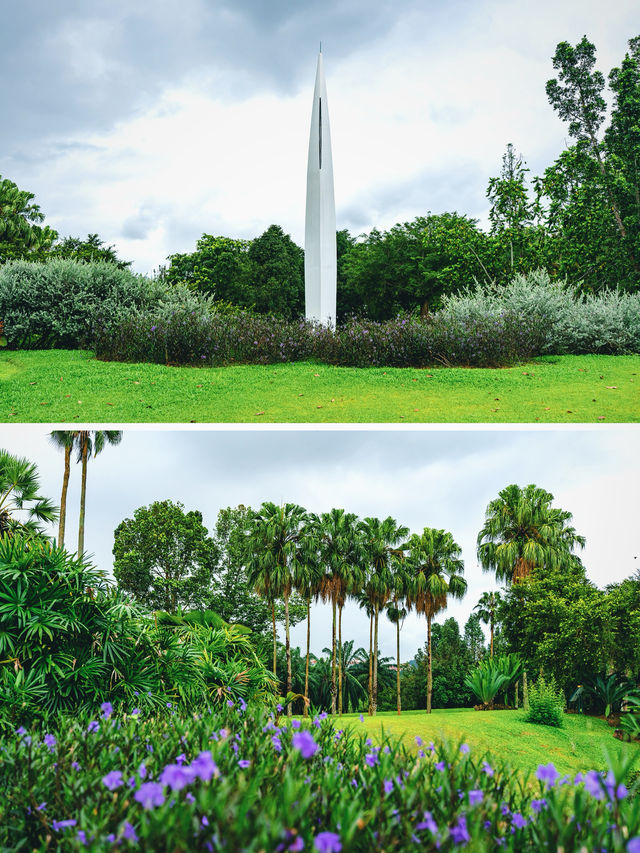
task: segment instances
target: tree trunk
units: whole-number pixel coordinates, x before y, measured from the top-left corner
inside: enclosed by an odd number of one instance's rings
[[[343,710],[343,671],[342,648],[342,633],[341,629],[342,609],[342,605],[340,605],[338,611],[338,714],[342,716]]]
[[[493,658],[494,652],[494,622],[492,617],[490,624],[490,658]]]
[[[289,593],[285,590],[283,595],[284,599],[285,613],[285,645],[287,670],[286,689],[285,698],[292,690],[292,670],[291,661],[290,638],[289,611]],[[292,710],[291,703],[286,704],[287,716],[292,716]]]
[[[307,646],[306,653],[305,676],[305,697],[307,701],[304,704],[304,709],[303,714],[306,718],[308,714],[309,684],[309,670],[310,648],[310,595],[307,599]]]
[[[330,691],[331,699],[331,715],[336,716],[337,704],[336,663],[336,601],[334,596],[332,599],[332,653],[331,676],[331,687]]]
[[[373,687],[372,696],[373,714],[375,715],[377,711],[377,695],[378,689],[377,674],[378,652],[378,626],[379,616],[377,602],[374,609],[374,644],[373,667]]]
[[[87,473],[88,451],[88,439],[83,440],[81,456],[82,464],[81,492],[78,537],[78,556],[82,557],[84,550],[85,513],[86,505],[86,487]]]
[[[515,684],[514,705],[516,710],[518,709],[519,705],[519,683],[517,680]]]
[[[526,670],[523,674],[523,709],[528,711],[529,706],[527,677]]]
[[[370,634],[369,657],[369,670],[368,693],[368,712],[371,716],[373,712],[373,687],[372,689],[373,681],[373,611],[370,615]]]
[[[400,672],[400,621],[398,617],[396,621],[397,635],[397,713],[401,715],[401,695]],[[397,607],[396,609],[396,615],[398,614]]]
[[[58,547],[64,547],[65,524],[66,518],[66,507],[67,495],[70,473],[70,464],[72,445],[67,445],[65,449],[64,471],[60,505]]]
[[[429,715],[431,712],[432,690],[432,655],[431,632],[431,615],[427,615],[427,635],[428,657],[427,686],[427,706],[426,711]]]
[[[273,637],[273,672],[277,681],[277,640],[276,627],[275,604],[275,600],[272,600],[272,615]]]

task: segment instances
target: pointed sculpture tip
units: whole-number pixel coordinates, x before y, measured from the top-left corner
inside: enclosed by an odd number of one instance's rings
[[[322,53],[322,43],[320,40],[320,44],[319,51],[321,55]]]

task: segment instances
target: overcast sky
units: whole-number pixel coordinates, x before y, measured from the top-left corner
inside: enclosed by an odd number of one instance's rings
[[[451,606],[441,618],[455,615],[462,627],[482,591],[495,588],[492,575],[483,574],[476,561],[475,542],[488,503],[508,484],[536,484],[554,494],[554,505],[573,512],[575,529],[588,540],[582,555],[590,579],[600,586],[629,577],[640,565],[640,537],[638,526],[640,463],[637,427],[598,427],[594,429],[391,429],[220,429],[179,431],[129,427],[118,447],[107,447],[89,466],[85,546],[101,569],[111,571],[113,535],[116,526],[141,506],[169,498],[202,512],[205,525],[212,531],[219,509],[241,503],[258,508],[262,501],[296,502],[317,514],[339,506],[362,517],[390,515],[417,533],[427,526],[448,529],[462,548],[469,593],[463,601]],[[64,457],[48,441],[49,428],[38,425],[7,425],[2,427],[1,446],[38,464],[42,494],[59,500]],[[410,614],[402,633],[403,659],[410,659],[425,642],[425,621]],[[368,647],[368,620],[361,610],[350,604],[345,615],[345,639],[354,639],[357,646]],[[67,548],[76,549],[80,468],[73,466],[68,501]],[[330,641],[330,608],[318,604],[312,615],[312,649],[318,654]],[[381,624],[381,650],[386,655],[395,656],[395,628],[384,620]],[[293,630],[293,643],[304,647],[306,634],[303,622]]]
[[[615,8],[594,0],[394,0],[115,0],[22,1],[2,4],[0,65],[2,150],[0,173],[35,194],[49,224],[63,236],[96,232],[142,273],[158,268],[170,253],[191,251],[202,232],[251,239],[276,222],[303,244],[307,144],[318,43],[322,39],[333,141],[337,225],[355,234],[426,214],[457,210],[485,221],[487,180],[498,173],[507,142],[524,154],[533,174],[541,174],[567,144],[567,131],[546,100],[545,82],[554,75],[551,58],[559,41],[575,44],[585,33],[597,46],[599,66],[605,74],[622,60],[629,39],[639,33],[637,0],[616,0]]]

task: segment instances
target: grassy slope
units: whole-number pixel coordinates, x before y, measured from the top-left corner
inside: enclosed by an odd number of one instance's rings
[[[628,422],[640,420],[640,356],[580,356],[544,357],[526,365],[505,369],[434,368],[429,370],[381,368],[343,368],[307,363],[266,366],[236,366],[224,368],[178,368],[159,365],[108,363],[95,360],[89,352],[59,351],[7,351],[0,353],[0,421],[41,422],[246,422],[250,423],[281,422],[502,422]]]
[[[352,725],[357,732],[362,727],[373,737],[379,739],[381,730],[404,740],[406,746],[417,752],[415,737],[420,736],[427,745],[431,740],[443,737],[450,743],[467,742],[475,753],[482,753],[486,751],[510,764],[516,770],[534,772],[539,764],[553,762],[561,773],[573,774],[591,769],[604,769],[607,765],[603,748],[612,756],[624,750],[634,750],[640,754],[638,746],[622,743],[614,738],[612,730],[603,720],[576,715],[565,715],[563,729],[524,723],[522,711],[477,712],[470,709],[433,710],[429,717],[424,711],[403,712],[400,717],[394,712],[379,713],[375,718],[364,716],[364,723],[360,723],[358,715],[346,715],[336,719],[336,726]]]

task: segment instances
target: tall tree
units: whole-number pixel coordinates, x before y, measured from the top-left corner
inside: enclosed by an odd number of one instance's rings
[[[415,607],[416,612],[425,614],[427,621],[427,644],[428,660],[427,683],[427,713],[431,713],[431,707],[433,680],[431,633],[432,617],[447,607],[448,597],[461,599],[466,592],[467,584],[463,576],[464,564],[461,558],[461,548],[453,539],[451,533],[431,528],[424,528],[422,534],[413,534],[407,544],[408,555],[406,561],[406,569],[408,577],[406,600],[408,608]]]
[[[20,531],[24,536],[43,535],[42,524],[55,521],[59,515],[57,509],[51,500],[39,494],[40,485],[39,476],[36,465],[25,458],[14,456],[4,449],[0,449],[0,538]]]
[[[0,264],[12,259],[23,258],[41,258],[57,238],[57,232],[47,226],[38,225],[45,219],[37,204],[33,204],[34,194],[27,191],[20,190],[14,182],[0,175]]]
[[[82,558],[84,551],[85,516],[86,506],[86,492],[88,460],[93,456],[94,458],[103,450],[106,445],[118,445],[122,438],[122,431],[112,430],[104,431],[77,431],[74,436],[77,453],[77,461],[82,464],[80,509],[78,535],[78,557]]]
[[[297,504],[289,503],[279,506],[271,502],[264,502],[259,510],[253,516],[249,539],[250,557],[248,567],[248,580],[258,593],[268,598],[273,604],[277,596],[283,596],[285,611],[285,648],[287,663],[286,693],[291,692],[292,679],[291,668],[289,601],[292,591],[297,585],[305,564],[314,557],[310,552],[312,545],[302,532],[308,520],[306,510]],[[275,635],[275,612],[274,608],[274,673],[276,648]],[[287,714],[291,714],[290,703],[287,707]]]
[[[515,584],[529,575],[535,566],[548,569],[565,568],[574,562],[573,550],[576,546],[584,547],[585,541],[570,525],[572,513],[552,507],[553,495],[534,485],[528,485],[524,489],[513,484],[500,491],[498,498],[490,502],[485,513],[485,522],[477,537],[478,559],[484,571],[495,571],[496,579]]]
[[[484,643],[485,639],[481,624],[480,617],[475,613],[471,613],[468,618],[465,624],[463,633],[464,643],[468,650],[471,661],[476,664],[484,657],[485,651]]]
[[[386,606],[386,616],[396,627],[396,689],[397,713],[401,715],[401,671],[400,648],[400,632],[407,614],[407,609],[402,605],[407,591],[407,578],[402,560],[396,557],[393,562],[392,573],[392,602]]]
[[[484,624],[488,624],[490,628],[490,657],[493,658],[494,652],[494,628],[496,620],[496,613],[501,601],[500,593],[495,591],[483,593],[474,608],[479,618]]]
[[[390,516],[383,520],[373,517],[364,518],[358,525],[362,538],[363,557],[368,569],[363,589],[363,594],[371,609],[373,634],[372,651],[372,667],[370,701],[370,714],[376,714],[378,685],[377,681],[378,669],[378,626],[380,610],[386,605],[393,591],[392,559],[396,556],[400,556],[403,550],[401,544],[409,532],[407,527],[399,524]]]
[[[166,500],[136,509],[133,518],[123,520],[115,530],[113,550],[114,558],[114,575],[120,588],[132,594],[141,603],[153,610],[164,610],[172,614],[180,607],[191,608],[202,607],[207,601],[219,555],[217,546],[202,523],[202,514],[198,511],[184,512],[183,504]]]
[[[64,547],[64,543],[66,516],[66,508],[68,487],[70,475],[71,456],[77,433],[73,431],[51,431],[50,436],[52,442],[58,449],[62,449],[64,453],[64,467],[59,516],[58,547]]]

